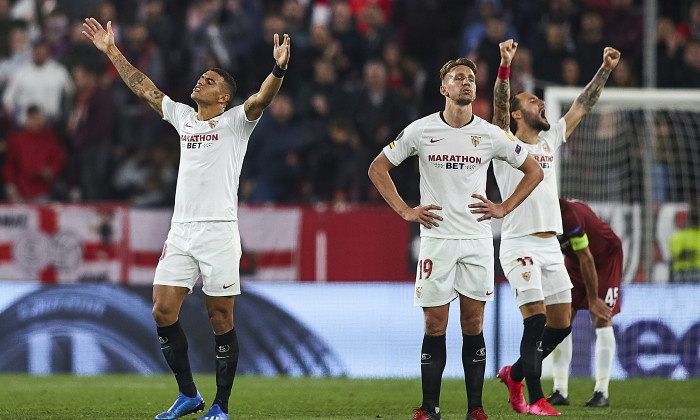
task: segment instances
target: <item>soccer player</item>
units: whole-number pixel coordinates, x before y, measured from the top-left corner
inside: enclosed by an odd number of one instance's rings
[[[542,361],[571,331],[571,284],[556,235],[562,233],[555,169],[556,152],[597,101],[608,77],[620,59],[620,52],[610,47],[605,48],[601,67],[564,116],[551,127],[545,115],[544,102],[532,93],[522,92],[510,98],[509,76],[511,63],[518,44],[508,39],[500,44],[501,61],[494,89],[494,124],[515,134],[517,144],[531,153],[544,171],[544,180],[518,208],[504,218],[501,237],[500,261],[523,317],[524,330],[520,346],[520,358],[511,366],[505,366],[499,370],[498,376],[508,387],[510,404],[516,412],[553,416],[561,415],[545,400],[540,381]],[[494,161],[494,173],[501,193],[505,196],[511,194],[522,178],[521,174],[499,161]],[[529,406],[525,401],[522,391],[523,379],[527,379]]]
[[[542,170],[527,152],[503,131],[473,114],[472,105],[476,95],[475,64],[466,57],[446,62],[440,71],[440,93],[446,98],[444,111],[434,113],[411,123],[375,158],[369,169],[369,177],[387,202],[405,221],[421,223],[421,241],[415,287],[414,304],[423,308],[425,332],[421,352],[421,368],[423,399],[421,407],[415,409],[414,420],[440,419],[439,401],[441,380],[446,361],[446,333],[450,302],[459,297],[461,330],[463,335],[462,357],[468,401],[467,419],[486,419],[482,404],[486,351],[482,328],[485,302],[492,300],[494,291],[493,252],[490,218],[501,218],[517,207],[542,179]],[[508,198],[501,205],[490,202],[485,196],[488,163],[494,158],[503,160],[524,174],[523,179]],[[399,195],[388,172],[407,158],[418,155],[420,175],[420,205],[411,209]]]
[[[595,328],[596,335],[595,352],[595,376],[596,380],[593,396],[585,405],[592,407],[609,407],[608,387],[616,346],[611,317],[620,312],[620,290],[623,262],[623,254],[621,241],[611,228],[592,211],[585,203],[575,200],[568,200],[559,198],[559,202],[561,210],[563,233],[559,238],[567,270],[573,284],[571,310],[572,323],[578,309],[588,309]],[[546,400],[552,405],[569,405],[568,390],[568,379],[569,367],[572,357],[572,340],[570,335],[556,347],[552,355],[554,386],[553,392]]]
[[[174,101],[160,91],[150,79],[128,62],[115,45],[111,22],[107,22],[106,31],[93,17],[85,20],[83,33],[97,48],[108,56],[129,88],[176,128],[180,140],[181,152],[174,211],[171,227],[156,270],[153,289],[153,314],[162,351],[175,376],[179,389],[179,396],[170,409],[157,415],[156,419],[175,419],[203,409],[205,404],[194,383],[188,359],[186,337],[179,323],[179,312],[185,297],[190,293],[198,277],[202,277],[207,309],[214,335],[217,392],[211,409],[200,419],[209,420],[228,420],[228,403],[237,365],[239,348],[233,321],[234,296],[240,294],[239,267],[241,247],[237,223],[237,190],[240,171],[249,137],[262,114],[280,89],[290,56],[290,37],[285,33],[281,45],[278,34],[274,35],[273,56],[275,63],[272,73],[263,82],[259,91],[251,96],[242,105],[231,107],[237,84],[225,70],[211,69],[203,73],[192,90],[191,96],[198,109]]]

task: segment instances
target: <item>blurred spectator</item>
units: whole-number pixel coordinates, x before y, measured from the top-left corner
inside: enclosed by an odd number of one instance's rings
[[[16,26],[20,26],[20,22],[12,18],[10,14],[11,6],[11,0],[0,0],[0,58],[6,57],[10,54],[9,37],[10,31]]]
[[[33,42],[37,41],[42,35],[46,22],[46,18],[56,7],[56,2],[52,0],[18,0],[14,2],[11,11],[11,15],[13,19],[20,20],[26,23],[30,40]]]
[[[383,56],[383,61],[387,69],[388,80],[388,84],[392,89],[397,90],[407,105],[409,114],[408,119],[418,118],[418,113],[421,106],[421,101],[422,97],[419,93],[423,91],[427,75],[419,63],[415,59],[405,56],[398,43],[392,42],[385,45]]]
[[[366,26],[366,30],[363,34],[363,49],[366,60],[381,59],[384,47],[387,43],[396,41],[396,35],[392,27],[386,20],[381,7],[378,3],[368,2],[360,15],[361,22]]]
[[[396,137],[406,124],[408,116],[406,105],[399,94],[387,85],[387,71],[383,62],[377,60],[367,61],[364,67],[364,83],[361,89],[354,95],[352,107],[350,113],[354,118],[354,122],[362,144],[361,167],[368,168],[371,162],[382,149],[387,144]],[[362,177],[358,199],[367,201],[369,190],[369,181],[368,177]],[[397,184],[401,181],[396,178]],[[377,191],[373,187],[372,192]],[[401,165],[408,167],[412,165]]]
[[[671,256],[672,282],[700,282],[700,217],[697,206],[691,206],[686,217],[678,217],[677,224],[679,229],[670,236],[669,241],[669,245]],[[679,216],[683,214],[679,212]]]
[[[477,49],[483,40],[488,34],[488,22],[492,19],[497,19],[503,22],[503,29],[500,35],[501,37],[500,42],[506,39],[513,39],[518,42],[518,36],[513,26],[507,24],[502,16],[502,5],[500,0],[477,0],[475,7],[478,9],[478,18],[466,24],[461,36],[461,44],[460,55],[465,57],[475,55]],[[496,53],[499,51],[497,46]]]
[[[673,23],[670,18],[660,17],[657,24],[657,37],[656,41],[657,53],[657,87],[674,87],[674,66],[669,66],[668,63],[678,60],[679,50],[681,50],[684,42],[682,38],[674,29]]]
[[[344,0],[333,1],[331,12],[330,29],[332,37],[336,39],[340,42],[343,53],[348,58],[348,68],[340,69],[340,74],[343,79],[359,79],[363,63],[364,65],[363,44],[363,40],[362,36],[357,29],[355,21],[350,9],[348,2]]]
[[[689,40],[686,44],[681,53],[681,62],[675,68],[675,82],[676,86],[683,86],[687,87],[700,88],[700,40]]]
[[[355,187],[355,183],[358,176],[363,176],[364,172],[358,171],[356,159],[359,145],[359,140],[357,134],[353,129],[350,121],[343,118],[335,118],[328,125],[327,131],[320,134],[314,142],[308,149],[309,159],[308,166],[309,170],[310,198],[311,202],[328,202],[343,203],[348,201],[353,195],[352,191]]]
[[[562,65],[561,72],[562,86],[568,86],[573,87],[582,86],[581,79],[582,81],[581,74],[579,63],[574,57],[568,57],[563,60]],[[616,69],[615,74],[617,71],[617,67]]]
[[[511,79],[511,96],[521,92],[535,93],[535,79],[533,67],[533,59],[532,54],[529,49],[519,46],[517,53],[512,62]],[[539,93],[536,95],[542,97]]]
[[[590,80],[596,73],[600,66],[600,61],[605,47],[607,46],[604,36],[604,23],[602,18],[596,11],[588,11],[581,16],[580,29],[575,51],[575,55],[580,67],[581,78],[584,80]]]
[[[157,146],[151,151],[138,151],[129,156],[115,171],[114,182],[115,189],[119,194],[121,199],[125,199],[138,207],[153,207],[166,206],[174,202],[174,194],[177,175],[177,163],[162,146]]]
[[[123,41],[123,32],[124,30],[118,15],[118,12],[114,4],[110,1],[100,1],[94,8],[92,15],[97,21],[104,25],[111,20],[112,24],[112,29],[114,33],[115,41],[116,45],[120,45]],[[86,16],[81,16],[82,21]]]
[[[283,0],[281,11],[282,18],[284,19],[286,26],[286,31],[294,41],[297,48],[302,48],[307,46],[309,39],[309,26],[307,23],[307,11],[300,0]],[[308,4],[308,2],[303,3]]]
[[[639,77],[637,73],[631,65],[629,60],[624,57],[621,57],[617,67],[613,73],[612,71],[608,85],[612,87],[640,87]]]
[[[111,198],[110,184],[111,152],[115,119],[115,105],[112,93],[98,83],[99,71],[89,66],[79,64],[72,67],[72,74],[75,82],[76,90],[74,105],[68,121],[68,129],[71,165],[70,174],[75,188],[79,189],[82,200],[102,200]]]
[[[640,11],[636,7],[633,0],[610,0],[611,8],[610,12],[605,20],[605,38],[608,44],[613,46],[622,52],[622,56],[636,64],[641,58],[641,51],[643,44],[643,17]]]
[[[82,34],[82,21],[73,21],[70,26],[70,40],[64,52],[57,58],[66,68],[70,68],[74,65],[79,64],[93,67],[104,66],[103,57],[95,49],[91,41]],[[105,79],[110,80],[109,74],[105,74]]]
[[[305,129],[299,120],[294,118],[294,107],[292,99],[286,92],[279,92],[270,105],[268,110],[263,116],[249,140],[248,155],[242,171],[243,184],[241,197],[255,203],[289,202],[297,200],[299,189],[301,168],[299,162],[298,149],[310,140],[310,135]]]
[[[300,90],[297,101],[298,105],[298,116],[302,118],[312,132],[325,132],[325,127],[328,122],[334,113],[337,113],[340,106],[340,102],[346,99],[340,86],[335,68],[330,62],[321,57],[313,62],[313,75],[311,80],[307,81]]]
[[[488,64],[489,65],[479,69],[479,73],[487,73],[483,75],[486,86],[492,85],[496,79],[498,68],[497,63],[500,63],[500,54],[499,43],[507,39],[506,30],[506,23],[501,17],[489,17],[486,22],[486,36],[482,38],[476,50],[472,52],[478,60]],[[492,89],[482,89],[482,93],[491,100],[493,97]]]
[[[50,46],[52,57],[60,57],[68,48],[72,44],[70,23],[68,18],[64,12],[58,9],[55,9],[49,13],[45,20],[43,28],[43,33]]]
[[[340,42],[332,37],[328,27],[321,25],[311,25],[308,44],[302,48],[298,48],[296,53],[299,58],[298,71],[298,75],[305,78],[313,72],[313,67],[314,63],[318,58],[330,62],[337,70],[347,73],[349,68],[349,60],[344,54]],[[293,83],[298,86],[305,81],[298,80],[300,83]]]
[[[275,33],[280,34],[286,33],[286,29],[285,22],[279,14],[268,14],[263,19],[262,23],[263,35],[251,49],[249,53],[242,58],[242,67],[246,71],[233,75],[237,80],[240,79],[237,95],[241,98],[246,98],[257,91],[260,86],[260,80],[264,80],[266,76],[270,73],[273,63],[268,67],[260,63],[270,62],[269,49]],[[296,62],[295,66],[291,67],[285,76],[286,80],[285,87],[294,84],[298,79],[297,83],[301,83],[305,77],[304,73],[296,72]],[[296,39],[293,39],[294,45],[295,63],[296,61],[297,48]]]
[[[49,200],[56,178],[61,172],[65,163],[66,153],[55,132],[48,127],[39,107],[35,105],[30,105],[27,110],[26,125],[8,137],[6,160],[4,168],[5,187],[8,200],[12,202],[45,202]]]
[[[162,51],[166,51],[172,54],[176,48],[176,29],[175,24],[169,14],[165,13],[165,7],[164,0],[148,0],[140,2],[139,16],[146,26],[148,30],[149,37],[158,47]]]
[[[535,53],[534,60],[534,68],[536,78],[547,82],[561,83],[561,71],[563,61],[570,56],[570,51],[567,50],[566,39],[567,31],[565,25],[561,23],[549,23],[546,28],[545,39],[545,45]],[[599,55],[602,57],[602,50]],[[596,61],[600,62],[600,58]]]
[[[31,62],[31,47],[28,38],[26,29],[22,27],[15,27],[10,32],[9,40],[10,44],[10,56],[0,59],[0,91],[2,91],[7,83],[10,76],[15,73],[20,68]]]
[[[688,20],[681,23],[676,26],[675,31],[682,39],[687,40],[692,39],[700,41],[700,1],[695,0],[691,3],[688,10]]]
[[[48,43],[43,39],[34,44],[32,51],[32,61],[28,64],[19,68],[10,78],[8,85],[3,95],[3,104],[6,110],[18,126],[23,126],[27,108],[31,105],[38,105],[48,121],[50,125],[56,124],[64,113],[63,105],[67,98],[73,94],[74,87],[69,74],[65,67],[52,59]]]

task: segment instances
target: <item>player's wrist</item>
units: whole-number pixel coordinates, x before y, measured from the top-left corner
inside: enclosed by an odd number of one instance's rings
[[[502,61],[500,66],[499,67],[497,76],[499,78],[497,79],[508,80],[510,76],[510,63],[506,66],[503,65]]]
[[[279,78],[283,78],[285,75],[286,71],[286,67],[284,68],[280,67],[276,62],[271,73],[274,77]]]

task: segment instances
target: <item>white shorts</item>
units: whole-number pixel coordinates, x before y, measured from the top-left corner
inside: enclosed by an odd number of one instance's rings
[[[559,292],[569,291],[568,303],[571,301],[570,289],[573,287],[566,269],[559,242],[556,237],[543,238],[530,235],[501,241],[499,259],[512,289],[518,306],[543,300],[545,304],[564,303]],[[556,296],[557,302],[549,302],[548,298]]]
[[[414,305],[422,307],[432,307],[445,305],[455,299],[460,294],[479,301],[493,301],[494,283],[494,276],[493,243],[491,238],[481,239],[447,239],[427,237],[421,237],[419,260],[416,276],[414,300]]]
[[[191,291],[200,275],[203,281],[203,292],[210,296],[227,296],[240,294],[239,264],[242,253],[237,221],[208,221],[202,222],[172,223],[171,227],[155,272],[154,284],[171,286],[186,287]]]

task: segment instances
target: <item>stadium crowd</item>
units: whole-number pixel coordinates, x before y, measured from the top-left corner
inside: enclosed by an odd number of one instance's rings
[[[171,127],[128,91],[114,68],[81,33],[84,17],[93,16],[103,23],[111,19],[117,44],[129,61],[150,77],[159,88],[174,99],[188,103],[191,84],[206,68],[219,67],[229,70],[238,81],[237,104],[254,92],[275,63],[270,60],[272,33],[289,33],[292,40],[292,58],[284,87],[253,132],[241,179],[240,200],[253,203],[270,202],[373,202],[382,200],[365,175],[372,159],[410,121],[442,107],[438,75],[432,72],[449,59],[464,55],[477,62],[479,89],[473,112],[487,120],[491,120],[493,86],[500,61],[498,43],[510,37],[521,43],[511,76],[512,90],[540,93],[545,86],[582,86],[597,70],[605,45],[618,47],[623,57],[607,85],[614,87],[639,87],[642,73],[643,19],[641,1],[625,0],[115,0],[0,0],[0,89],[4,113],[0,132],[1,200],[15,202],[123,200],[137,206],[169,206],[174,200],[179,146]],[[660,1],[657,33],[658,87],[700,87],[700,0]],[[408,203],[418,203],[417,164],[398,167],[392,172],[399,191]]]

